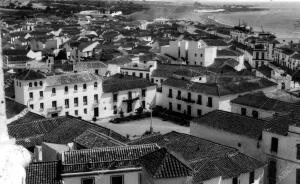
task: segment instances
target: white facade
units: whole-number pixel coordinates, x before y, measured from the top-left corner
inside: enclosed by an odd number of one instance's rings
[[[297,154],[299,155],[299,151],[296,149],[300,149],[300,128],[295,126],[289,126],[289,130],[287,135],[281,135],[265,131],[263,133],[263,138],[262,136],[264,151],[267,156],[269,164],[272,162],[275,163],[276,171],[275,170],[276,177],[276,181],[273,183],[280,184],[299,184],[300,168],[300,159],[298,155],[297,159]],[[272,140],[274,138],[278,140],[277,143],[277,152],[271,150]],[[270,173],[267,175],[270,176]],[[295,179],[298,178],[298,181]],[[267,180],[269,181],[269,177]]]
[[[197,117],[212,111],[215,110],[222,110],[226,111],[231,112],[232,107],[230,101],[236,98],[240,95],[246,94],[250,92],[240,93],[236,94],[221,96],[216,96],[203,93],[195,92],[189,91],[191,90],[178,88],[172,86],[162,85],[162,90],[161,94],[157,95],[156,104],[163,107],[176,112],[183,113],[189,115],[193,117]],[[263,89],[259,89],[255,90],[258,91],[262,90],[266,92],[272,91],[276,87],[271,87]],[[171,88],[172,92],[172,97],[169,97],[169,92]],[[181,98],[177,98],[179,90],[181,94]],[[189,92],[191,96],[190,100],[187,100]],[[211,105],[208,104],[211,98]],[[251,92],[255,92],[255,91],[251,91]]]
[[[97,171],[88,173],[89,172],[82,173],[66,174],[62,174],[62,180],[64,184],[82,184],[82,180],[87,179],[94,179],[94,184],[111,184],[112,177],[122,177],[123,179],[123,184],[141,184],[139,177],[140,177],[141,173],[141,168],[125,168],[127,169],[122,169],[110,170],[98,172]]]
[[[126,90],[121,91],[114,93],[103,93],[101,97],[100,104],[100,112],[99,117],[102,118],[116,116],[120,116],[120,114],[121,110],[124,114],[124,116],[134,113],[136,109],[145,105],[144,108],[149,109],[150,105],[155,104],[156,92],[156,86],[149,86],[149,87],[141,89],[141,88]],[[127,106],[130,101],[129,93],[131,93],[131,99],[133,99],[130,107]],[[144,91],[144,96],[143,93],[143,89]],[[114,96],[115,94],[115,98],[114,100]]]
[[[265,156],[263,152],[263,150],[261,146],[261,142],[259,140],[245,136],[236,134],[218,129],[193,122],[190,122],[190,135],[191,135],[205,139],[206,139],[225,145],[238,149],[240,152],[257,159],[263,162],[265,161]]]
[[[161,48],[161,52],[162,54],[166,54],[179,59],[185,60],[188,65],[195,65],[202,66],[206,67],[212,64],[213,64],[214,60],[217,56],[217,51],[218,47],[214,46],[208,46],[202,41],[177,40],[175,41],[170,41],[170,44]]]
[[[81,117],[86,120],[91,120],[94,116],[94,108],[97,103],[95,99],[95,95],[98,95],[100,101],[100,94],[102,94],[102,82],[100,79],[84,83],[60,84],[62,85],[52,86],[48,84],[49,79],[30,80],[26,80],[15,79],[15,101],[28,106],[30,110],[36,113],[47,117],[67,115],[67,114],[75,116]],[[86,89],[83,88],[86,84]]]

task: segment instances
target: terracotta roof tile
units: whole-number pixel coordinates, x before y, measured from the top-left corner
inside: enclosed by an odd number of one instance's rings
[[[37,163],[32,163],[27,167],[26,168],[26,184],[60,184],[60,173],[58,172],[59,170],[59,163],[57,162],[35,162]]]

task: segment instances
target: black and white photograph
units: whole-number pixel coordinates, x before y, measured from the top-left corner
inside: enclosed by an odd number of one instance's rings
[[[300,0],[0,0],[0,184],[300,184]]]

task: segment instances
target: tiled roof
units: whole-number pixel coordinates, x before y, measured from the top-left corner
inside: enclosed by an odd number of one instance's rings
[[[292,119],[288,117],[284,116],[280,116],[276,115],[274,116],[265,120],[267,120],[267,122],[264,130],[268,132],[271,132],[277,134],[286,136],[288,134],[289,126],[292,125],[299,127],[300,123],[300,120]]]
[[[147,80],[143,78],[140,78],[132,76],[119,74],[117,74],[104,79],[104,80],[102,84],[104,93],[109,93],[127,90],[133,89],[144,88],[151,86],[155,86],[156,85]]]
[[[174,72],[178,71],[179,70],[190,70],[201,73],[205,72],[207,70],[204,67],[198,66],[179,65],[168,64],[157,64],[157,69],[153,71],[152,76],[153,77],[158,77],[167,78],[172,76]]]
[[[56,162],[39,162],[28,164],[30,165],[26,167],[26,184],[58,184],[62,183],[59,181],[61,180],[59,170],[59,163],[55,161]]]
[[[300,119],[300,106],[299,104],[291,103],[274,99],[268,97],[262,92],[256,92],[258,93],[253,93],[247,94],[240,96],[235,99],[232,100],[231,103],[247,106],[265,110],[269,111],[273,111],[278,113],[281,114],[289,114],[293,115],[295,119]]]
[[[72,73],[59,75],[55,75],[47,77],[47,83],[49,86],[53,86],[69,84],[84,83],[96,81],[100,80],[100,77],[92,73],[88,72],[81,72],[79,73]]]
[[[25,109],[28,107],[24,105],[14,101],[13,99],[7,98],[5,99],[6,105],[6,115],[8,119],[14,117],[16,115],[17,115]]]
[[[140,160],[139,162],[140,157],[156,150],[159,148],[156,144],[147,144],[145,145],[140,145],[122,146],[101,148],[87,149],[81,150],[77,150],[65,152],[62,155],[63,169],[63,173],[69,173],[84,172],[97,170],[110,169],[121,168],[140,167]]]
[[[157,143],[160,147],[164,147],[171,151],[176,153],[180,157],[187,161],[190,160],[202,158],[222,156],[227,154],[236,152],[236,149],[223,145],[204,139],[194,136],[173,131],[163,135],[158,135],[150,136],[132,141],[128,144],[134,145]]]
[[[235,134],[242,135],[255,139],[259,139],[261,137],[263,129],[265,125],[265,121],[249,117],[234,113],[219,110],[215,110],[215,111],[210,112],[199,118],[192,120],[192,122],[202,125],[214,128],[214,129],[218,129],[226,132],[230,132]]]
[[[28,112],[23,116],[16,120],[11,122],[10,125],[12,125],[26,123],[41,119],[44,119],[45,117],[38,114],[36,114],[32,112],[28,111],[30,112]]]
[[[209,46],[228,46],[228,44],[222,40],[220,39],[203,39],[204,42]]]
[[[275,87],[277,84],[266,79],[262,78],[258,78],[249,80],[233,82],[224,83],[220,84],[212,83],[203,83],[193,82],[185,80],[170,78],[167,79],[167,80],[163,82],[163,86],[170,86],[182,89],[187,89],[187,86],[189,86],[189,90],[193,92],[206,94],[216,96],[222,96],[236,94],[258,90],[270,87]]]
[[[166,148],[162,148],[160,149],[155,151],[141,157],[141,161],[142,165],[153,178],[157,179],[166,178],[170,178],[183,177],[190,176],[192,172],[192,169],[187,165],[181,161],[175,156],[172,154],[168,152]]]
[[[92,123],[70,116],[66,116],[62,117],[48,118],[28,122],[20,123],[13,123],[8,125],[8,131],[10,136],[16,138],[17,142],[19,141],[20,144],[26,142],[26,145],[39,145],[43,141],[51,143],[64,144],[70,143],[77,137],[87,130],[91,129],[97,132],[104,134],[113,138],[121,142],[125,142],[129,140],[125,137],[109,129],[96,124]],[[34,144],[30,143],[34,141]]]
[[[235,67],[240,63],[236,60],[231,58],[217,58],[213,61],[215,62],[208,67],[210,68],[219,69],[225,67],[223,66],[228,66],[234,69],[234,67]]]
[[[193,168],[193,183],[200,183],[207,180],[220,176],[227,178],[237,176],[243,173],[249,172],[255,170],[264,166],[265,165],[256,160],[252,158],[241,153],[236,149],[207,140],[190,135],[176,132],[172,132],[162,135],[157,135],[149,136],[132,141],[128,144],[135,144],[133,145],[142,144],[157,143],[160,147],[164,147],[171,151],[171,153],[176,153],[176,158],[182,158],[184,161],[188,163],[191,168]],[[154,173],[156,165],[152,165],[148,165],[151,166],[150,173]],[[157,160],[153,158],[153,162],[157,162]]]
[[[236,51],[227,49],[222,49],[224,50],[217,50],[217,56],[235,56],[235,57],[243,55],[240,51]]]
[[[229,154],[223,157],[208,158],[194,161],[190,162],[191,168],[192,166],[195,171],[195,173],[193,179],[193,183],[200,183],[206,180],[208,180],[216,177],[221,176],[225,179],[230,178],[236,177],[243,173],[246,173],[251,172],[255,170],[264,166],[264,164],[260,162],[255,159],[238,152],[236,153]]]
[[[22,73],[17,74],[16,78],[20,80],[33,80],[44,79],[46,78],[45,75],[40,72],[39,72],[32,70],[25,70],[21,72]]]
[[[125,144],[110,137],[104,134],[98,132],[92,129],[89,129],[85,131],[80,135],[73,140],[74,143],[76,143],[85,148],[94,148],[105,147],[122,146],[122,145],[124,146]]]
[[[279,48],[283,54],[287,55],[291,55],[295,53],[295,51],[291,49],[286,47],[281,47],[283,48]]]

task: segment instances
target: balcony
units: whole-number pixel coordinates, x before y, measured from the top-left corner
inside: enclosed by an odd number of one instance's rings
[[[182,98],[181,100],[188,103],[195,103],[195,100],[193,100],[190,98]]]
[[[60,112],[62,110],[62,106],[58,106],[60,107],[56,107],[48,108],[47,111],[49,113],[53,113]]]
[[[131,103],[139,99],[141,97],[138,96],[133,98],[131,97],[132,98],[123,99],[123,102]]]

